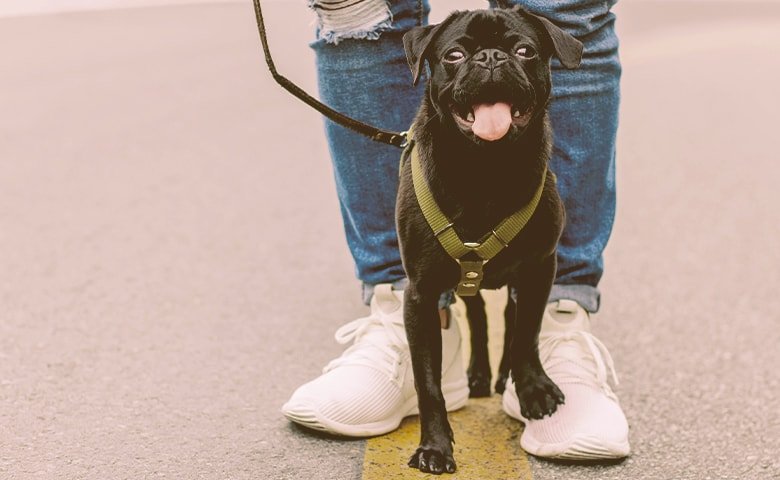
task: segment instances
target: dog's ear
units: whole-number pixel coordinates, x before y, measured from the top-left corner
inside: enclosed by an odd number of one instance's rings
[[[415,27],[403,35],[402,39],[407,60],[413,76],[413,84],[416,85],[419,81],[428,49],[440,28],[441,24],[437,25],[431,25]]]
[[[440,32],[443,28],[454,20],[458,12],[454,12],[439,24],[415,27],[403,35],[403,44],[407,60],[413,76],[413,84],[416,86],[420,78],[425,60],[429,53],[429,48]]]
[[[582,58],[583,50],[583,44],[577,39],[554,24],[549,20],[543,17],[531,13],[521,7],[517,6],[513,9],[519,13],[535,20],[543,29],[547,34],[553,45],[555,53],[562,65],[568,69],[575,69],[579,67]]]

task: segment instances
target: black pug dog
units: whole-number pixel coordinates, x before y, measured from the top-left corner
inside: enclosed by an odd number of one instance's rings
[[[416,154],[429,191],[442,213],[446,215],[459,239],[469,248],[476,246],[503,220],[541,196],[524,228],[495,256],[483,266],[480,288],[498,288],[507,284],[513,291],[514,328],[509,364],[524,418],[537,419],[553,413],[565,397],[543,370],[538,355],[538,331],[556,271],[556,246],[564,224],[564,213],[553,174],[546,169],[551,150],[551,134],[547,112],[551,89],[550,60],[554,54],[566,68],[576,68],[581,60],[583,44],[547,20],[518,8],[453,13],[440,24],[414,28],[403,37],[406,54],[416,84],[427,60],[431,73],[422,105],[413,124],[412,145],[403,152],[396,216],[403,263],[410,282],[405,292],[404,321],[411,352],[421,426],[421,442],[408,465],[430,473],[454,472],[453,433],[448,421],[441,386],[441,336],[437,302],[441,293],[459,286],[464,278],[472,278],[445,250],[424,215],[415,191],[411,165]]]

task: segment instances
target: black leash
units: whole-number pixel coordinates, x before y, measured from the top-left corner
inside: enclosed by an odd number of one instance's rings
[[[382,130],[349,117],[331,108],[317,100],[285,77],[278,73],[274,64],[267,41],[265,27],[260,4],[260,0],[253,0],[258,29],[267,65],[275,81],[286,90],[293,95],[331,120],[358,133],[362,134],[376,141],[403,148],[407,143],[407,136],[406,132],[395,133]]]

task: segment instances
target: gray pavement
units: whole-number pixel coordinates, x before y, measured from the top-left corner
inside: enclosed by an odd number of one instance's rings
[[[297,385],[311,378],[341,349],[331,338],[338,325],[364,314],[344,241],[320,117],[277,88],[264,69],[250,4],[218,4],[0,19],[0,479],[109,479],[122,478],[285,479],[358,479],[361,475],[364,443],[311,434],[286,423],[277,410]],[[546,479],[780,479],[780,295],[780,207],[777,137],[780,73],[780,4],[741,2],[646,2],[619,6],[625,77],[618,164],[619,209],[614,236],[607,253],[602,308],[594,328],[613,353],[621,379],[620,397],[631,424],[632,457],[617,465],[574,465],[532,460],[535,478]],[[266,13],[280,69],[310,91],[316,91],[308,42],[311,26],[303,2],[273,2]],[[479,7],[481,2],[439,2],[439,19],[448,5]]]

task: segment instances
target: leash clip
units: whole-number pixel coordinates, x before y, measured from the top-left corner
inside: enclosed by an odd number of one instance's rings
[[[403,131],[398,134],[398,136],[402,138],[402,142],[398,145],[401,148],[406,148],[409,144],[410,142],[408,136],[408,129],[407,131]]]

